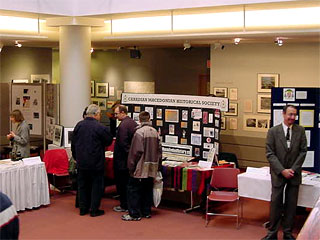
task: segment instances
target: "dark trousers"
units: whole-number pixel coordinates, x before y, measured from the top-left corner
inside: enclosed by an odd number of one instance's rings
[[[270,224],[269,231],[268,235],[276,238],[279,227],[282,222],[283,233],[286,235],[291,235],[294,222],[294,218],[296,214],[296,209],[299,189],[299,185],[292,185],[288,180],[287,184],[280,187],[272,187],[272,192],[270,208]],[[283,195],[285,199],[283,201]]]
[[[127,188],[129,176],[129,173],[127,169],[125,170],[120,170],[116,169],[114,170],[115,180],[117,192],[120,196],[120,204],[121,208],[126,209],[128,209],[127,198]]]
[[[128,190],[128,207],[129,213],[131,217],[137,217],[146,216],[151,214],[151,209],[153,202],[153,178],[137,178],[129,177]]]
[[[104,171],[102,170],[98,171],[92,170],[83,170],[79,169],[78,176],[78,187],[79,201],[79,205],[80,209],[87,210],[91,209],[91,212],[95,212],[99,209],[104,190]]]

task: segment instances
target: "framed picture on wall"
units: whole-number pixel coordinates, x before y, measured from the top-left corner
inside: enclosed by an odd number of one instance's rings
[[[213,90],[213,94],[217,97],[225,97],[225,99],[228,95],[228,89],[223,87],[215,87]]]
[[[258,107],[257,112],[262,113],[271,113],[271,97],[270,95],[266,95],[260,94],[262,95],[258,95],[257,106]]]
[[[64,128],[64,147],[71,147],[71,142],[74,128]]]
[[[31,83],[43,83],[41,82],[51,83],[50,76],[49,74],[31,74]]]
[[[64,127],[60,125],[56,125],[55,124],[54,129],[53,144],[59,146],[63,145],[62,144],[63,128]]]
[[[229,92],[228,97],[229,95],[229,100],[235,101],[238,100],[238,89],[236,88],[229,88]]]
[[[226,117],[221,117],[221,124],[220,127],[221,125],[221,130],[226,130]]]
[[[279,87],[279,74],[258,74],[258,92],[269,93],[271,93],[271,88],[274,87]]]
[[[225,116],[237,116],[238,114],[238,103],[229,103],[229,111],[227,112],[225,112]]]
[[[91,80],[91,97],[94,97],[95,95],[95,81],[93,80]]]
[[[96,97],[109,97],[109,84],[107,83],[96,83],[95,86],[95,91]]]
[[[29,80],[27,79],[14,79],[13,78],[12,83],[29,83]]]

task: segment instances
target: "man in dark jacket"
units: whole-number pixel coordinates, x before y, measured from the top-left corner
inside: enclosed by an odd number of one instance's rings
[[[129,221],[139,221],[141,217],[150,218],[151,216],[151,208],[153,201],[153,182],[160,167],[162,156],[162,152],[160,138],[157,130],[153,128],[150,122],[150,114],[144,111],[139,114],[139,120],[141,124],[137,129],[134,135],[131,146],[128,159],[128,167],[130,175],[128,185],[128,200],[129,214],[122,215],[122,220]]]
[[[294,123],[295,121],[297,113],[297,109],[292,105],[286,105],[283,110],[283,123],[280,124],[269,129],[266,144],[266,156],[270,164],[272,191],[270,209],[270,224],[267,235],[262,239],[278,239],[277,235],[280,224],[282,225],[283,233],[283,239],[295,239],[292,233],[293,224],[296,211],[297,202],[298,198],[299,186],[301,182],[301,174],[302,166],[306,156],[307,150],[307,142],[304,128]]]
[[[19,235],[19,222],[18,215],[14,206],[11,201],[4,193],[0,192],[0,239],[18,239]]]
[[[117,191],[120,196],[120,205],[113,208],[114,211],[119,212],[123,212],[127,211],[128,207],[127,202],[127,187],[129,176],[128,168],[127,167],[127,163],[128,155],[131,143],[137,124],[134,120],[127,116],[127,110],[126,106],[122,105],[118,105],[114,111],[115,117],[121,122],[119,126],[117,131],[114,152],[114,172]]]
[[[84,215],[88,213],[93,217],[103,215],[104,211],[99,209],[102,196],[104,189],[104,173],[105,151],[105,147],[112,143],[112,137],[107,128],[99,123],[100,117],[100,108],[94,104],[90,104],[86,112],[86,118],[78,123],[74,129],[71,146],[73,158],[77,160],[78,174],[78,183],[79,199],[80,215]]]

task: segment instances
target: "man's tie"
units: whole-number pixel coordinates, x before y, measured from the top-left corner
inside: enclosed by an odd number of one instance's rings
[[[286,139],[288,141],[290,141],[290,128],[289,127],[287,128]]]

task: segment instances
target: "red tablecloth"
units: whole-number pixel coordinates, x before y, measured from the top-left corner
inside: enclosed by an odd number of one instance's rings
[[[208,170],[204,170],[199,168],[190,168],[183,166],[169,167],[171,166],[162,166],[162,172],[163,176],[164,188],[169,188],[182,191],[192,191],[197,194],[201,195],[210,179],[212,174],[212,169]],[[226,164],[228,165],[218,166],[219,167],[233,167],[233,164]]]

